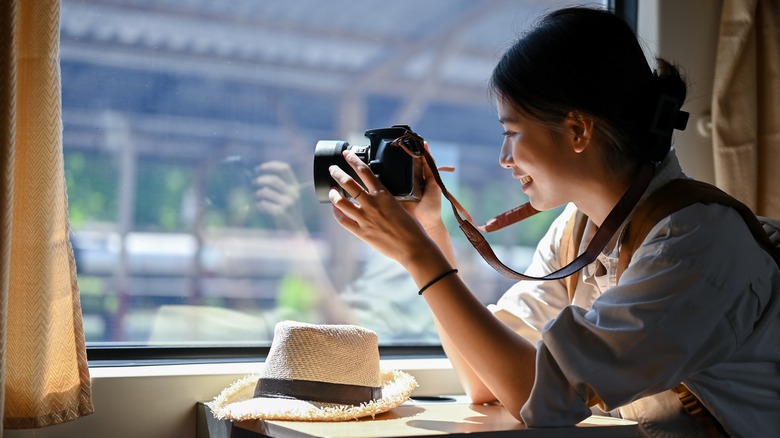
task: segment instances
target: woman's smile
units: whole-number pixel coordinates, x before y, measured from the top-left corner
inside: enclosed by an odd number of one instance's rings
[[[529,187],[533,181],[532,177],[529,175],[523,175],[525,176],[520,176],[519,179],[522,184],[522,188],[520,189],[524,192],[522,193],[527,193]]]

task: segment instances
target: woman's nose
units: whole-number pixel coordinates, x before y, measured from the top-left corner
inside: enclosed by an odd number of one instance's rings
[[[501,167],[506,168],[513,168],[514,164],[513,158],[511,152],[511,148],[509,148],[507,144],[508,142],[505,140],[502,145],[499,156],[499,163]]]

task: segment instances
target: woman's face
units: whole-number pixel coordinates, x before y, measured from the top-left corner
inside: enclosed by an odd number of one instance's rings
[[[522,183],[522,190],[529,198],[531,205],[538,210],[548,210],[562,205],[572,200],[570,189],[571,171],[575,153],[564,139],[565,134],[555,131],[548,126],[524,117],[508,102],[499,97],[497,103],[499,120],[504,129],[504,138],[499,159],[500,166],[512,170],[513,177]]]

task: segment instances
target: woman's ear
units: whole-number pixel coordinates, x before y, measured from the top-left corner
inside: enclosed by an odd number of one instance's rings
[[[594,127],[594,123],[593,119],[576,112],[569,112],[563,123],[564,132],[571,142],[574,150],[577,153],[581,153],[587,149],[592,142]]]

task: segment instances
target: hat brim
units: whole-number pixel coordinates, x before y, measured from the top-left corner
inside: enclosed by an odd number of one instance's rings
[[[255,386],[260,375],[250,375],[238,380],[224,390],[212,401],[207,404],[216,418],[223,420],[240,421],[253,419],[307,421],[345,421],[379,414],[401,405],[410,397],[417,384],[412,376],[402,371],[394,370],[380,370],[383,397],[357,406],[332,403],[322,403],[290,399],[253,397]]]

